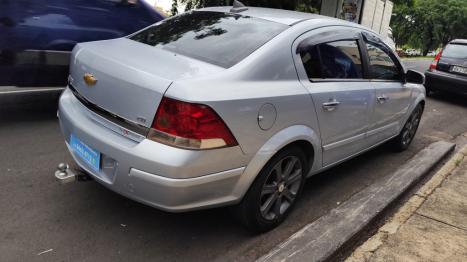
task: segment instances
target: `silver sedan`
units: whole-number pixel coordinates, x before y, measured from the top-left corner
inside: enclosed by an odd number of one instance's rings
[[[398,57],[377,34],[357,24],[312,14],[261,8],[214,7],[189,12],[167,19],[124,38],[78,44],[73,50],[70,71],[69,84],[59,100],[59,117],[66,144],[78,166],[104,186],[129,198],[166,211],[176,212],[232,205],[243,222],[254,231],[266,231],[280,224],[291,211],[307,178],[383,143],[389,141],[396,150],[405,150],[414,138],[425,104],[424,77],[420,73],[405,69]]]

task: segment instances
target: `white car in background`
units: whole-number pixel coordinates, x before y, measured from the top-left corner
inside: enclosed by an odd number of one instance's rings
[[[405,52],[406,55],[409,56],[417,56],[421,55],[421,54],[420,50],[412,49],[406,49]]]

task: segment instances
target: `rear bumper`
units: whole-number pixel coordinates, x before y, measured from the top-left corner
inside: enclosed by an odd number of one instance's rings
[[[450,92],[463,94],[467,94],[467,77],[438,71],[426,71],[425,74],[426,79],[425,82],[425,86],[430,89],[446,91]]]
[[[84,107],[67,88],[61,96],[59,104],[59,115],[60,123],[68,148],[76,163],[100,183],[110,189],[129,198],[166,211],[177,212],[224,205],[233,204],[239,201],[241,196],[236,195],[238,182],[244,170],[244,156],[239,147],[225,148],[213,150],[201,151],[186,150],[168,146],[145,139],[138,143],[101,124],[102,119],[96,114]],[[101,168],[96,172],[72,150],[69,143],[71,133],[87,145],[101,153]]]

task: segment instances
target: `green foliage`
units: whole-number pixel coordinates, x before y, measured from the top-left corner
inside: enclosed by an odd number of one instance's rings
[[[399,46],[406,44],[422,50],[424,55],[430,50],[436,49],[438,47],[445,44],[451,40],[457,38],[467,38],[467,0],[430,0],[402,1],[396,1],[393,14],[391,25],[396,43]]]
[[[177,0],[173,0],[171,10],[171,14],[172,16],[178,14],[178,2]]]

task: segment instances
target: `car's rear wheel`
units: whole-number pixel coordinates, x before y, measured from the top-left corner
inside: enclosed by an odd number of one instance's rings
[[[292,209],[302,189],[305,179],[307,168],[307,164],[305,154],[297,147],[292,146],[281,151],[271,159],[261,171],[242,201],[238,208],[237,212],[245,226],[253,231],[260,232],[265,232],[279,225],[288,215]]]
[[[419,125],[423,111],[423,107],[420,103],[413,111],[409,118],[405,124],[399,135],[393,139],[392,144],[393,142],[393,146],[396,151],[403,151],[407,149],[411,143],[415,135]]]

